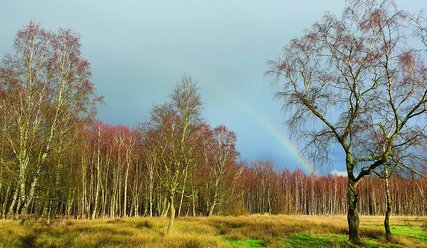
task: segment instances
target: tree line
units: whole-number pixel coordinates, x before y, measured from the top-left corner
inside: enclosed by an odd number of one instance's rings
[[[253,163],[251,167],[246,167],[241,189],[242,199],[245,213],[256,214],[293,214],[316,215],[345,215],[349,208],[346,202],[347,186],[347,178],[343,176],[331,175],[308,175],[300,170],[292,172],[288,170],[281,172],[277,170],[271,162],[260,161]],[[402,176],[395,175],[390,180],[391,199],[393,199],[392,210],[393,215],[402,215],[425,216],[427,212],[427,202],[425,195],[427,189],[426,178]],[[358,207],[362,215],[383,215],[386,211],[386,202],[384,182],[380,177],[370,176],[360,184],[357,190],[360,197]]]
[[[256,214],[284,214],[331,215],[347,213],[346,194],[347,178],[342,176],[306,174],[300,170],[292,172],[288,170],[282,172],[277,169],[272,162],[260,161],[249,164],[238,161],[238,154],[234,147],[235,135],[223,126],[211,129],[205,124],[201,125],[197,138],[200,142],[188,159],[193,160],[195,164],[190,168],[185,168],[179,183],[175,190],[173,206],[170,201],[170,190],[165,174],[169,172],[161,166],[162,155],[167,149],[157,144],[165,142],[155,135],[165,135],[148,128],[146,123],[134,129],[123,126],[113,126],[94,120],[88,127],[79,129],[71,143],[61,155],[62,165],[58,164],[57,151],[48,159],[39,178],[39,183],[27,210],[13,203],[15,192],[20,190],[18,180],[10,167],[1,167],[0,210],[1,218],[21,218],[24,212],[38,218],[67,218],[86,219],[134,216],[166,216],[170,214],[171,208],[175,206],[177,216],[196,216]],[[427,214],[427,201],[425,197],[427,190],[427,179],[397,175],[389,179],[393,202],[393,213],[397,215],[417,215],[422,216]],[[365,215],[380,215],[385,213],[385,190],[382,179],[373,175],[361,183],[358,188],[360,212]]]

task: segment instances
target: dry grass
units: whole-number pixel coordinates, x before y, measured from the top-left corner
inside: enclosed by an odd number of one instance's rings
[[[49,226],[44,225],[43,222],[29,222],[22,224],[16,221],[0,221],[0,246],[5,247],[184,247],[188,248],[195,247],[338,247],[347,247],[351,246],[347,241],[347,224],[345,216],[271,216],[254,215],[250,216],[230,217],[213,217],[181,218],[177,219],[172,235],[165,235],[168,220],[164,218],[132,218],[89,220],[57,220]],[[361,233],[365,247],[427,247],[427,218],[415,217],[392,217],[391,222],[393,226],[394,240],[390,243],[385,243],[382,224],[383,216],[361,216]]]

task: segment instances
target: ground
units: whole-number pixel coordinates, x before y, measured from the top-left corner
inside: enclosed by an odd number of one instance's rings
[[[198,247],[341,247],[352,247],[347,241],[347,224],[345,216],[275,216],[254,215],[250,216],[228,217],[214,217],[180,218],[176,220],[173,233],[165,236],[166,227],[168,222],[167,218],[132,218],[85,220],[68,220],[64,219],[56,220],[49,226],[45,225],[43,221],[30,221],[24,223],[6,220],[0,221],[0,247],[185,247],[189,248]],[[361,234],[363,242],[363,247],[427,247],[427,217],[392,217],[391,221],[394,237],[392,242],[385,243],[384,234],[382,224],[383,216],[361,216]]]

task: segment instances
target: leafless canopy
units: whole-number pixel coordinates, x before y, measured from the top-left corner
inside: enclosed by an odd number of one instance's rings
[[[270,62],[270,73],[276,76],[277,80],[284,81],[283,86],[275,95],[284,102],[284,109],[293,113],[287,124],[300,139],[304,139],[308,149],[315,158],[328,159],[328,153],[332,147],[340,147],[346,155],[346,162],[349,176],[353,176],[354,168],[360,168],[359,174],[354,175],[357,180],[370,173],[383,163],[394,163],[418,172],[423,172],[421,167],[425,162],[425,155],[426,133],[427,69],[425,64],[426,34],[426,27],[422,17],[414,18],[408,13],[397,10],[393,1],[366,0],[368,1],[350,1],[341,18],[327,14],[301,36],[289,42],[284,48],[282,58]]]

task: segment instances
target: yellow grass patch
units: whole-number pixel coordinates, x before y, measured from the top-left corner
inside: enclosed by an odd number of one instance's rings
[[[166,236],[167,218],[130,218],[87,220],[58,220],[47,226],[41,221],[28,222],[23,224],[17,221],[0,221],[0,246],[5,247],[184,247],[188,248],[195,247],[294,247],[351,246],[347,241],[347,225],[346,216],[290,216],[253,215],[249,216],[229,217],[219,216],[215,217],[177,218],[172,234]],[[423,217],[392,217],[391,221],[394,238],[392,243],[385,243],[382,216],[362,216],[360,231],[366,247],[384,246],[397,247],[427,247],[427,233],[425,229],[427,218]]]

